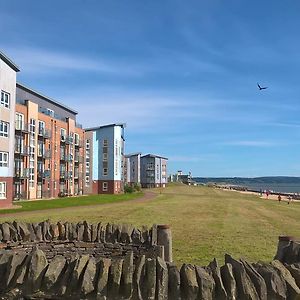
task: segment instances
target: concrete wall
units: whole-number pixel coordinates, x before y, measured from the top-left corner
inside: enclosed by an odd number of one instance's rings
[[[0,59],[0,91],[6,92],[10,94],[10,107],[6,108],[0,105],[0,120],[4,121],[9,123],[9,137],[0,137],[0,151],[7,152],[9,156],[8,167],[0,167],[0,182],[6,182],[6,199],[0,199],[0,207],[10,206],[12,202],[13,195],[13,183],[14,161],[14,140],[15,122],[16,84],[16,71],[11,68],[10,66]]]

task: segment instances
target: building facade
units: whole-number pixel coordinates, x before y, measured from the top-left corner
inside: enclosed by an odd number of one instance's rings
[[[140,168],[141,160],[141,153],[135,153],[131,154],[125,155],[124,164],[124,182],[129,185],[138,184],[142,183],[141,182],[140,174],[141,174]]]
[[[76,123],[76,118],[77,112],[56,101],[37,92],[21,84],[17,83],[16,95],[15,124],[15,146],[14,151],[15,155],[14,170],[14,199],[35,199],[46,198],[69,195],[77,195],[82,194],[83,188],[83,160],[84,152],[83,148],[84,132],[80,125]]]
[[[124,160],[124,132],[125,124],[112,124],[93,128],[85,129],[85,172],[84,193],[89,194],[117,194],[123,192],[124,178],[123,168]]]
[[[167,158],[155,155],[149,154],[141,157],[141,184],[143,188],[165,187],[167,183]]]
[[[14,157],[14,134],[15,136],[14,127],[15,114],[16,92],[16,74],[20,70],[10,59],[0,52],[0,90],[1,94],[0,99],[0,207],[7,207],[12,205],[13,195]]]

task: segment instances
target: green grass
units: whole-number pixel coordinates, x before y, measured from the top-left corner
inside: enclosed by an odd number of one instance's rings
[[[139,197],[142,197],[143,193],[134,193],[130,194],[110,195],[92,195],[76,197],[70,197],[47,200],[27,201],[20,201],[14,202],[14,205],[21,206],[20,208],[12,209],[8,209],[0,210],[0,215],[4,214],[17,213],[19,212],[45,210],[59,208],[75,207],[80,206],[85,206],[103,204],[119,202],[131,200],[135,199]]]
[[[268,261],[272,259],[276,252],[278,235],[291,235],[300,237],[300,228],[299,224],[300,208],[300,203],[293,203],[289,205],[287,203],[261,199],[254,195],[247,195],[236,192],[219,190],[207,187],[190,187],[182,185],[170,185],[168,188],[155,190],[157,197],[148,201],[128,202],[124,201],[116,202],[90,207],[72,207],[62,210],[52,210],[37,211],[21,215],[18,219],[35,222],[49,218],[54,221],[63,220],[75,221],[86,220],[93,222],[100,222],[130,223],[136,226],[158,224],[171,224],[173,239],[173,249],[174,259],[177,264],[189,262],[201,265],[205,265],[215,257],[222,261],[226,252],[237,258],[244,257],[251,261],[263,260]],[[0,216],[0,222],[7,220],[14,220],[16,216]],[[69,199],[60,199],[55,201],[73,201],[74,197]],[[49,201],[45,201],[42,205],[49,205]]]

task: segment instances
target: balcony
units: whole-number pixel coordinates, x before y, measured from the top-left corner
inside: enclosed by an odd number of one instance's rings
[[[38,132],[38,136],[39,136],[45,139],[50,139],[51,137],[51,131],[47,129],[41,128],[39,128]]]
[[[70,171],[66,173],[66,178],[68,179],[72,179],[73,178],[73,174],[72,171]]]
[[[60,153],[60,159],[61,161],[65,161],[66,159],[66,155],[64,153]]]
[[[29,178],[29,169],[27,168],[16,168],[14,171],[14,177],[20,179],[24,179]]]
[[[38,180],[49,179],[51,175],[51,174],[50,170],[38,170],[37,174]]]
[[[72,136],[66,136],[65,143],[68,144],[73,144],[73,140],[74,140]]]
[[[73,155],[69,154],[67,154],[66,157],[66,161],[68,162],[72,162],[73,160]]]
[[[51,151],[52,150],[48,150],[44,151],[38,151],[38,158],[45,159],[50,159],[52,154]]]
[[[18,154],[22,156],[28,156],[29,154],[29,147],[21,145],[15,145],[15,154]]]
[[[29,133],[27,132],[29,132],[29,128],[28,124],[23,122],[17,121],[15,123],[15,130],[19,132]]]
[[[23,200],[27,199],[27,197],[26,192],[18,192],[14,194],[14,200]]]
[[[67,173],[64,169],[63,171],[60,171],[60,179],[66,179],[67,177]]]
[[[80,140],[78,141],[75,140],[75,147],[79,148],[83,148],[83,141]]]
[[[80,175],[81,175],[78,168],[75,168],[74,173],[74,177],[75,181],[77,178],[78,180]]]

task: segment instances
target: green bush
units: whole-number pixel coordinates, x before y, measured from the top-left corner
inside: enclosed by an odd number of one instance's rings
[[[126,184],[124,187],[124,192],[127,193],[133,193],[134,191],[133,187],[129,186],[131,185]]]

